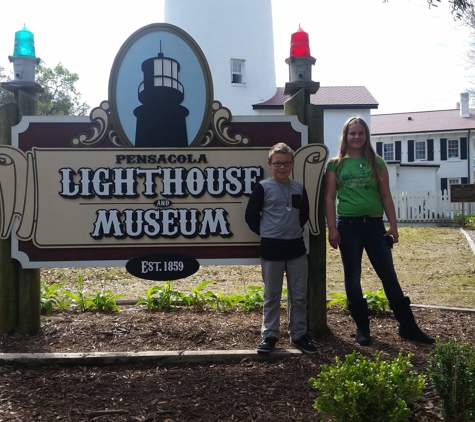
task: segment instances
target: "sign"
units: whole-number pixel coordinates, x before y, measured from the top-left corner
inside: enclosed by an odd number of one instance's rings
[[[175,280],[188,277],[198,271],[200,266],[197,260],[187,255],[170,253],[158,253],[145,255],[133,258],[127,262],[126,267],[127,271],[133,276],[148,280],[163,281]]]
[[[450,202],[462,203],[469,202],[475,202],[475,184],[450,184]]]
[[[152,24],[138,30],[128,38],[118,53],[111,71],[108,99],[92,110],[89,117],[25,116],[12,130],[11,146],[0,146],[0,239],[11,238],[12,256],[25,268],[115,266],[124,266],[132,256],[167,253],[190,256],[201,264],[259,264],[259,237],[248,229],[244,219],[245,209],[252,190],[259,181],[272,175],[267,163],[269,149],[278,142],[286,142],[296,153],[292,177],[306,186],[310,204],[309,230],[313,234],[319,234],[317,213],[320,188],[328,150],[323,144],[307,144],[308,128],[294,116],[233,116],[213,95],[211,75],[206,59],[196,42],[181,29],[169,24]]]

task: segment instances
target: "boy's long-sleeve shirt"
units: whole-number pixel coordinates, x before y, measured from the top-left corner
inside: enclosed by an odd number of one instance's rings
[[[260,250],[260,255],[263,259],[272,260],[283,260],[296,258],[306,253],[305,247],[302,235],[303,227],[309,219],[309,205],[307,193],[304,187],[301,183],[291,179],[285,183],[278,182],[270,177],[257,184],[252,193],[246,209],[245,219],[250,229],[261,237]]]

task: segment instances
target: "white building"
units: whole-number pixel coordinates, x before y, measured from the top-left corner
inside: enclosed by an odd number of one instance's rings
[[[463,93],[456,109],[446,110],[387,114],[371,116],[371,141],[376,151],[387,161],[390,174],[391,190],[425,190],[430,191],[448,189],[451,184],[468,183],[473,183],[474,177],[475,110],[469,108],[469,101],[468,94]]]

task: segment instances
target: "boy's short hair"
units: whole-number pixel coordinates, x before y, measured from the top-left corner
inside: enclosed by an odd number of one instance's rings
[[[294,153],[294,152],[287,144],[283,143],[278,143],[271,147],[268,157],[269,161],[271,161],[272,157],[275,153],[289,154],[293,161]]]

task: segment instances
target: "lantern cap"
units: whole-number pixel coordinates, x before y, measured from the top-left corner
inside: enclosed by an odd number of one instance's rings
[[[308,33],[303,30],[299,23],[299,28],[296,32],[291,35],[290,57],[306,57],[314,59],[311,55],[310,52],[309,40]]]
[[[21,30],[16,32],[15,35],[13,58],[18,57],[27,57],[36,58],[35,48],[34,37],[33,33],[27,29],[25,25]]]

